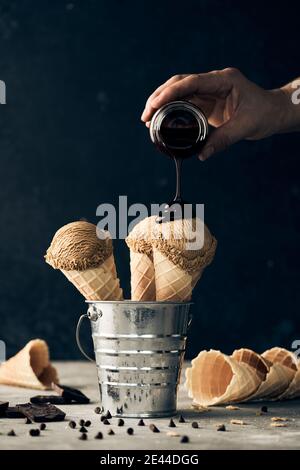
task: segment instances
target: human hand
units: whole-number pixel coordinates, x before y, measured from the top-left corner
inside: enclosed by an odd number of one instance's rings
[[[176,75],[170,79],[154,91],[147,101],[141,119],[149,126],[152,117],[156,110],[166,103],[177,100],[185,100],[196,104],[205,114],[210,124],[215,127],[208,137],[207,141],[199,156],[200,160],[205,160],[215,153],[223,150],[242,139],[256,140],[261,139],[281,131],[284,126],[285,116],[289,101],[287,95],[281,89],[265,90],[249,80],[238,70],[234,68],[227,68],[223,70],[200,74]]]

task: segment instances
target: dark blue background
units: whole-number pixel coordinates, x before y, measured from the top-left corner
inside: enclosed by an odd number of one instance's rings
[[[147,95],[162,82],[176,73],[200,72],[232,66],[238,67],[251,79],[266,88],[277,87],[299,75],[299,12],[288,2],[277,7],[274,3],[204,0],[166,1],[76,0],[69,2],[48,0],[2,1],[0,5],[0,78],[7,84],[7,105],[0,108],[0,316],[0,336],[7,344],[10,355],[32,337],[46,338],[54,358],[80,358],[74,339],[76,317],[85,310],[83,299],[61,274],[44,263],[43,256],[56,229],[68,222],[84,217],[96,223],[95,208],[102,202],[118,203],[118,195],[127,194],[129,202],[161,202],[173,195],[174,171],[171,161],[157,153],[150,142],[148,132],[139,120]],[[259,142],[243,142],[205,163],[192,159],[185,164],[184,189],[186,200],[205,203],[205,221],[219,241],[216,259],[194,291],[194,321],[189,343],[189,356],[210,347],[230,352],[234,348],[247,345],[260,351],[274,345],[288,346],[300,336],[299,325],[300,296],[299,283],[299,209],[300,191],[299,134],[278,136]],[[129,296],[129,255],[125,242],[115,243],[118,269],[125,291]]]

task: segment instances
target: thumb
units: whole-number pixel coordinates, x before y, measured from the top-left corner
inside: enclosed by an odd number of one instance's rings
[[[244,132],[242,132],[242,126],[238,123],[236,119],[232,119],[218,128],[214,129],[209,136],[207,141],[200,154],[198,158],[202,161],[204,161],[213,155],[213,154],[224,150],[230,146],[244,138]]]

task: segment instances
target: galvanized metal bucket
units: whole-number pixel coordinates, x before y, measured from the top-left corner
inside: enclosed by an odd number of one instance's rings
[[[170,416],[176,414],[176,400],[177,390],[185,349],[187,329],[191,321],[190,308],[191,303],[118,301],[88,301],[89,306],[87,313],[81,316],[77,324],[76,337],[78,347],[86,358],[91,359],[82,348],[79,337],[81,324],[84,318],[89,318],[91,326],[100,390],[100,400],[103,412],[109,410],[113,416],[134,417],[157,417]]]

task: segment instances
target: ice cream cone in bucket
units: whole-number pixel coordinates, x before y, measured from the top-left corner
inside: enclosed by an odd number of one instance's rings
[[[14,356],[0,365],[0,384],[43,390],[51,388],[52,383],[58,383],[58,378],[56,370],[51,364],[49,360],[49,352],[47,344],[42,340],[36,339],[27,343],[25,347]]]
[[[144,220],[135,226],[126,239],[126,243],[130,249],[130,260],[131,282],[131,300],[138,301],[154,301],[156,297],[155,284],[155,273],[154,269],[152,247],[149,241],[151,239],[152,221],[149,223],[150,218]]]
[[[156,293],[155,288],[155,275],[153,262],[153,258],[152,254],[141,253],[130,250],[130,260],[131,282],[131,296],[132,300],[139,301],[146,301],[155,300]]]
[[[191,299],[192,290],[200,278],[205,267],[210,264],[214,256],[217,242],[208,229],[200,219],[180,219],[168,222],[158,223],[156,217],[152,216],[145,219],[138,223],[130,233],[126,240],[131,251],[146,254],[153,259],[153,268],[156,293],[156,301],[187,301]],[[136,298],[136,279],[138,275],[143,280],[143,272],[132,272],[136,266],[132,265],[131,278],[135,280],[132,284],[132,300]]]
[[[91,300],[121,300],[123,295],[119,280],[117,276],[113,252],[112,241],[108,231],[98,231],[96,226],[88,222],[82,221],[78,221],[66,225],[57,231],[45,256],[46,260],[52,267],[61,271],[86,299]]]

